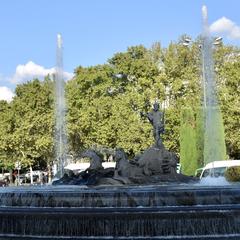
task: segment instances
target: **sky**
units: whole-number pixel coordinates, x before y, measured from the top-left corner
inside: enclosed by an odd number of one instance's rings
[[[56,50],[57,34],[61,33],[63,40],[63,62],[66,79],[71,78],[75,69],[79,66],[89,66],[106,63],[115,53],[126,51],[128,47],[142,44],[146,47],[150,47],[155,42],[160,42],[165,48],[172,41],[177,41],[182,34],[190,35],[193,39],[201,34],[202,24],[201,9],[203,5],[207,5],[210,30],[214,36],[222,36],[225,43],[240,46],[240,0],[128,0],[0,0],[0,7],[0,99],[10,101],[14,95],[14,90],[17,85],[37,77],[41,79],[49,73],[53,73],[56,62]]]

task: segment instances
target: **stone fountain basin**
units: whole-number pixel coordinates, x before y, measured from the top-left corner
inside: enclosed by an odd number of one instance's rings
[[[197,239],[240,239],[240,185],[216,186],[207,186],[180,184],[181,185],[168,184],[164,185],[132,186],[106,186],[96,187],[74,186],[62,186],[10,187],[1,189],[0,194],[0,239],[117,239]]]
[[[172,184],[164,185],[129,186],[107,186],[95,187],[63,185],[59,186],[43,186],[21,187],[12,187],[2,188],[0,191],[0,207],[48,207],[52,208],[59,207],[65,207],[104,208],[108,207],[112,208],[139,207],[151,208],[154,207],[177,206],[219,205],[236,204],[240,204],[240,184],[221,186],[206,186],[182,184],[176,185]]]

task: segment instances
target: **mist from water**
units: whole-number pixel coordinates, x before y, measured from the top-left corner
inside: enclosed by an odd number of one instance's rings
[[[223,176],[217,177],[206,176],[208,177],[203,177],[200,181],[200,182],[194,185],[201,186],[226,186],[231,184],[226,180],[227,179]]]
[[[226,150],[224,134],[224,129],[222,116],[217,97],[217,88],[215,78],[213,54],[214,41],[210,35],[207,10],[206,6],[203,6],[202,9],[203,24],[202,43],[202,63],[203,85],[203,98],[204,120],[204,125],[205,129],[204,136],[204,165],[210,162],[220,160],[226,160]]]
[[[57,37],[57,43],[56,60],[56,64],[55,87],[55,140],[55,155],[57,162],[57,170],[60,171],[60,175],[63,176],[64,167],[66,162],[67,149],[67,145],[66,122],[66,118],[65,120],[66,115],[65,92],[65,84],[63,76],[63,51],[62,38],[60,34],[58,34]]]

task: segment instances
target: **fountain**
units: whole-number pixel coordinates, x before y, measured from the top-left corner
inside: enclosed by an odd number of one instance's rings
[[[207,9],[205,5],[202,8],[203,23],[202,44],[202,64],[203,86],[203,98],[204,120],[205,131],[204,138],[204,165],[211,162],[226,159],[226,149],[224,136],[224,132],[223,121],[221,111],[218,103],[217,96],[215,76],[214,72],[213,50],[214,42],[210,35],[208,23]]]
[[[16,187],[2,188],[0,192],[0,239],[196,239],[200,240],[223,239],[240,239],[240,190],[239,185],[213,186],[206,186],[196,183],[196,179],[176,173],[176,155],[165,148],[161,136],[164,132],[163,113],[159,110],[159,106],[156,102],[152,111],[142,115],[148,118],[153,127],[154,145],[145,150],[141,156],[129,160],[122,149],[115,149],[116,168],[103,169],[101,155],[90,149],[81,155],[91,159],[90,166],[87,170],[77,175],[72,173],[66,174],[51,186],[27,187]],[[57,112],[60,116],[64,116],[65,109],[63,101],[56,105],[61,106]],[[64,121],[59,120],[57,129],[61,132]],[[61,146],[57,156],[64,156],[65,152]],[[63,96],[63,88],[59,86],[59,96]],[[58,136],[65,136],[64,131]],[[204,77],[208,77],[209,71]],[[60,137],[59,142],[63,143]]]
[[[60,34],[58,34],[57,37],[57,51],[56,62],[55,87],[55,141],[55,158],[58,160],[56,164],[57,164],[57,169],[60,173],[61,178],[63,176],[64,168],[66,161],[67,150],[66,148],[67,144],[66,123],[65,119],[66,111],[65,97],[64,84],[65,86],[63,75],[63,68],[62,47],[62,38]]]

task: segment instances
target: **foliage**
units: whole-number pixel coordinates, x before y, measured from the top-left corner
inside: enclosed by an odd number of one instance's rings
[[[187,175],[194,175],[195,171],[198,167],[197,156],[196,134],[196,123],[193,111],[190,107],[188,108],[184,108],[182,111],[181,121],[180,136],[180,161],[182,169],[182,172]]]
[[[223,114],[223,118],[225,130],[225,136],[227,148],[227,153],[231,159],[240,159],[240,138],[239,140],[240,132],[240,123],[239,118],[240,114],[240,110],[239,106],[240,102],[240,49],[234,48],[230,46],[224,47],[223,45],[218,51],[217,59],[218,59],[217,63],[218,83],[220,96],[221,109]]]
[[[181,155],[181,161],[185,162],[186,173],[193,174],[194,169],[203,165],[203,117],[201,107],[201,74],[199,38],[188,47],[183,46],[183,41],[186,36],[181,36],[177,42],[172,42],[164,49],[160,43],[155,43],[149,49],[141,45],[130,47],[124,52],[114,54],[106,64],[87,67],[80,66],[76,68],[74,78],[66,83],[68,112],[67,113],[67,125],[69,149],[73,156],[77,156],[83,149],[91,147],[112,148],[121,147],[132,156],[153,144],[152,129],[147,119],[141,117],[141,112],[146,113],[150,111],[154,101],[158,100],[164,109],[165,117],[165,133],[163,137],[166,148]],[[36,79],[17,86],[16,95],[11,103],[0,101],[0,163],[6,167],[12,167],[17,160],[21,161],[23,165],[43,166],[51,164],[53,156],[54,115],[53,110],[54,103],[53,96],[53,81],[47,77],[43,82]],[[240,87],[240,50],[235,47],[222,45],[215,49],[216,74],[219,93],[219,101],[224,120],[227,152],[230,158],[240,159],[240,123],[239,119]],[[181,115],[188,106],[192,112],[187,114],[188,118],[183,121]],[[191,151],[186,151],[186,147],[193,138]]]
[[[0,133],[1,131],[0,138],[0,162],[1,166],[7,169],[11,168],[10,169],[14,167],[14,162],[16,154],[13,132],[14,132],[14,115],[12,111],[12,106],[11,104],[6,102],[7,101],[0,101]]]
[[[240,180],[240,167],[238,166],[235,166],[227,168],[227,170],[225,172],[225,177],[228,181],[233,182],[239,182]]]
[[[38,166],[43,159],[45,162],[49,161],[52,156],[53,148],[52,150],[53,140],[52,136],[53,126],[53,114],[52,84],[50,79],[46,78],[45,82],[41,82],[37,79],[17,86],[16,91],[16,96],[9,106],[9,110],[5,110],[5,115],[1,114],[1,116],[5,122],[1,127],[7,127],[3,133],[5,140],[1,140],[5,143],[4,151],[5,159],[13,159],[9,162],[15,163],[20,162],[22,166],[29,166],[33,165]],[[9,158],[9,155],[14,155],[12,158]]]

